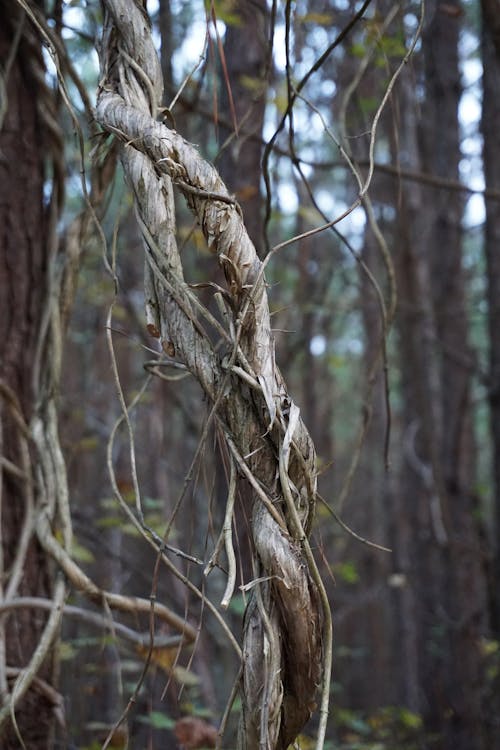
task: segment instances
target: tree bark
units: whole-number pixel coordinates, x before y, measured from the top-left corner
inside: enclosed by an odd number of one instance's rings
[[[222,75],[222,110],[227,121],[231,120],[231,103],[228,87],[231,93],[237,127],[244,129],[244,136],[224,126],[220,127],[220,142],[223,149],[220,159],[220,173],[223,180],[235,194],[242,208],[248,233],[259,255],[263,240],[262,200],[260,188],[262,147],[261,140],[267,92],[266,69],[268,65],[268,10],[265,0],[252,1],[238,0],[231,9],[238,21],[227,26],[224,48],[228,77],[227,82]]]
[[[412,655],[412,673],[417,684],[408,685],[412,708],[422,713],[427,731],[438,736],[435,747],[445,749],[479,750],[484,747],[482,697],[484,683],[479,642],[487,632],[485,620],[485,581],[479,533],[474,517],[475,502],[473,488],[475,473],[474,439],[470,406],[470,368],[463,366],[464,357],[471,359],[468,341],[461,242],[462,199],[443,189],[428,190],[415,186],[405,189],[400,214],[401,238],[398,266],[401,314],[401,364],[405,410],[405,462],[402,491],[410,522],[405,572],[409,580],[411,607],[405,611],[415,621],[407,653]],[[423,78],[425,97],[418,129],[403,146],[406,154],[419,153],[418,169],[457,181],[460,155],[458,109],[461,92],[458,64],[459,13],[452,16],[435,3],[430,5],[422,42]],[[403,129],[408,140],[412,130]]]
[[[493,558],[491,576],[492,624],[496,637],[500,637],[500,594],[497,583],[500,579],[500,338],[498,333],[500,329],[500,216],[497,204],[486,198],[485,203],[486,208],[485,249],[487,269],[487,277],[490,377],[489,390],[490,421],[493,446],[494,506],[492,535],[493,545]],[[482,113],[483,159],[486,187],[499,189],[500,185],[500,132],[498,125],[500,118],[500,105],[498,94],[500,83],[500,3],[496,0],[482,0],[483,109]]]
[[[7,61],[11,55],[12,64],[6,76],[6,108],[0,134],[0,296],[3,313],[0,319],[0,377],[2,385],[0,404],[1,423],[0,428],[1,454],[21,470],[29,469],[29,464],[23,463],[23,451],[27,450],[26,438],[14,418],[9,393],[13,395],[27,426],[34,411],[33,365],[36,359],[39,329],[47,290],[48,247],[46,214],[44,208],[44,161],[46,157],[48,134],[39,107],[47,93],[43,84],[44,68],[40,44],[24,14],[16,4],[1,2],[0,7],[0,60]],[[8,593],[12,570],[29,510],[29,489],[25,481],[2,466],[1,485],[1,555],[3,595]],[[24,609],[11,614],[3,624],[6,650],[0,657],[2,702],[6,700],[6,687],[12,688],[12,683],[5,680],[5,665],[14,668],[25,667],[39,640],[47,616],[35,610]],[[27,746],[35,750],[49,747],[53,710],[43,693],[32,688],[15,712],[20,734]],[[10,595],[51,597],[52,575],[48,560],[35,540],[29,544],[19,586]],[[3,748],[19,748],[19,741],[10,725],[0,739]],[[38,675],[51,681],[50,663]]]
[[[493,492],[493,507],[491,531],[491,543],[492,557],[489,568],[489,592],[491,608],[491,626],[494,639],[500,640],[500,593],[498,583],[500,579],[500,336],[500,216],[498,208],[491,199],[485,198],[486,217],[485,234],[485,248],[487,280],[489,350],[489,391],[490,429],[492,442]],[[483,160],[486,188],[500,188],[500,132],[498,126],[500,119],[500,104],[498,96],[500,85],[500,2],[496,0],[482,0],[482,35],[483,95],[481,128],[483,137]],[[500,675],[493,680],[491,714],[497,716],[500,709]],[[491,722],[489,739],[492,747],[500,742],[500,728],[497,722]]]

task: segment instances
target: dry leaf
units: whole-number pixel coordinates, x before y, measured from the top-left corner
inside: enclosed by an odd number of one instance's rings
[[[200,718],[196,717],[184,717],[176,722],[174,730],[175,735],[178,741],[185,750],[197,750],[201,748],[215,748],[217,736],[217,729],[212,725]]]

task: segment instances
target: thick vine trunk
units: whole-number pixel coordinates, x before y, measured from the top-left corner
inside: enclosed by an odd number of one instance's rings
[[[122,158],[126,175],[134,195],[147,258],[146,302],[149,330],[160,339],[164,351],[184,364],[199,382],[224,433],[232,461],[251,484],[253,493],[252,524],[256,579],[252,599],[245,618],[243,656],[243,710],[239,741],[241,748],[287,748],[311,714],[322,671],[322,618],[321,583],[317,576],[307,540],[315,502],[316,474],[314,447],[276,367],[263,268],[243,224],[241,212],[214,168],[201,158],[195,148],[155,119],[162,92],[160,70],[143,7],[128,0],[108,0],[101,56],[101,84],[98,92],[97,117],[100,123],[124,142]],[[200,305],[186,285],[176,244],[172,183],[182,192],[227,278],[227,290],[221,295],[226,305],[227,329],[218,328],[224,342],[223,354],[217,353],[205,330]],[[142,75],[138,76],[121,49],[141,65]]]

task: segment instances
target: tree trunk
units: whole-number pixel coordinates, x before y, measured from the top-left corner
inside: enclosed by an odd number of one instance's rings
[[[29,464],[22,452],[28,449],[22,431],[13,417],[11,394],[19,408],[25,424],[29,424],[34,408],[33,373],[37,350],[39,330],[47,288],[48,247],[44,206],[44,164],[47,148],[47,132],[38,108],[46,92],[39,82],[45,76],[40,44],[29,22],[16,4],[1,2],[0,7],[0,59],[4,62],[11,56],[12,64],[6,75],[7,106],[0,133],[0,298],[4,306],[0,322],[1,434],[1,454],[21,470],[29,473]],[[1,508],[2,578],[3,596],[51,596],[51,569],[36,540],[30,542],[18,587],[9,592],[9,586],[28,510],[30,490],[24,480],[2,465],[1,488]],[[25,666],[37,644],[47,615],[29,609],[14,611],[3,623],[6,651],[0,657],[0,687],[4,702],[13,683],[5,678],[5,666],[14,669]],[[34,750],[48,747],[53,710],[41,691],[32,688],[16,710],[17,725],[26,746]],[[19,741],[10,726],[2,737],[2,748],[19,748]],[[51,681],[50,663],[38,675]],[[15,37],[20,28],[21,33],[18,44]]]
[[[475,502],[473,488],[475,476],[474,443],[470,406],[470,359],[461,254],[462,201],[459,195],[442,189],[424,190],[417,186],[405,189],[400,214],[402,240],[398,265],[401,308],[401,362],[405,408],[405,462],[402,491],[410,522],[406,568],[412,601],[406,615],[412,614],[414,625],[411,635],[412,673],[418,682],[410,687],[411,707],[422,713],[427,731],[439,738],[433,747],[452,750],[478,750],[484,747],[482,732],[483,720],[481,704],[483,681],[479,643],[486,633],[485,612],[485,582],[478,528],[474,519]],[[410,155],[418,141],[420,158],[417,168],[440,177],[458,180],[459,146],[458,107],[461,92],[458,65],[459,15],[446,14],[439,5],[431,4],[422,41],[425,96],[417,141],[401,145]]]
[[[487,272],[488,322],[489,338],[489,389],[490,427],[492,440],[493,504],[491,539],[492,556],[489,573],[489,590],[491,606],[491,624],[494,639],[500,640],[500,592],[499,588],[500,574],[500,335],[500,213],[498,203],[485,197],[486,215],[485,238],[485,249]],[[483,109],[482,113],[483,159],[486,187],[492,189],[500,188],[500,103],[498,95],[500,88],[500,2],[496,0],[482,0]],[[491,714],[498,716],[500,708],[500,674],[493,680]],[[497,722],[491,722],[491,747],[500,744],[500,728]]]
[[[492,536],[493,542],[493,561],[491,574],[492,624],[496,637],[500,638],[500,593],[498,585],[500,578],[500,335],[500,215],[498,203],[486,198],[486,219],[485,248],[487,268],[488,298],[489,312],[490,382],[489,400],[491,432],[493,445],[494,495],[494,512]],[[496,0],[482,0],[483,25],[482,34],[483,80],[483,110],[482,114],[483,154],[486,187],[492,189],[500,189],[500,130],[498,126],[500,119],[500,103],[498,95],[500,84],[500,3]]]
[[[236,0],[231,9],[238,19],[236,23],[227,26],[224,48],[228,79],[221,75],[222,97],[222,110],[226,121],[231,122],[231,99],[234,106],[234,114],[236,118],[237,133],[222,124],[220,131],[220,142],[223,149],[220,158],[220,173],[223,180],[235,194],[242,208],[248,233],[258,252],[262,244],[263,236],[262,198],[260,190],[262,146],[260,140],[262,132],[267,90],[266,72],[268,41],[268,13],[265,0],[259,0],[250,3],[246,0]]]

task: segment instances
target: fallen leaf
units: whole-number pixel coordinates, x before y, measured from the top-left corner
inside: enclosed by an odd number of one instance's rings
[[[202,748],[215,748],[217,736],[217,729],[212,725],[200,718],[196,717],[184,717],[177,721],[174,730],[175,735],[178,741],[185,750],[198,750]]]

